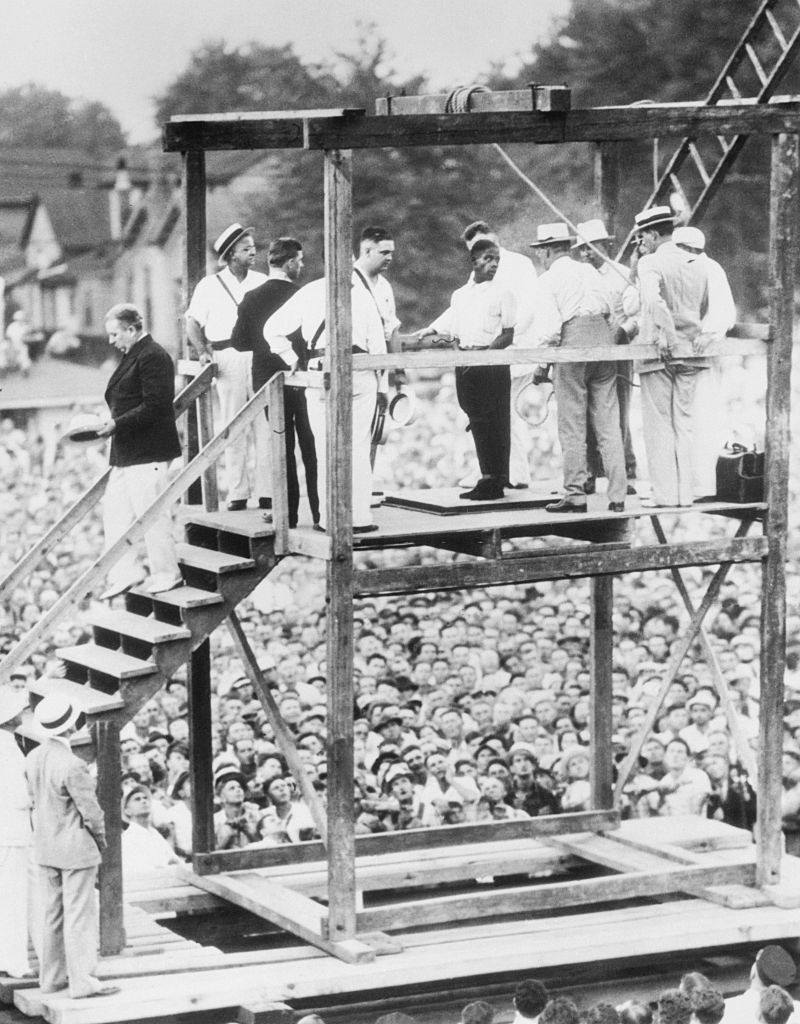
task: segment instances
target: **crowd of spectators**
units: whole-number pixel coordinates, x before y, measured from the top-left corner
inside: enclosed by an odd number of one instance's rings
[[[360,601],[355,608],[354,721],[356,774],[355,814],[358,833],[509,819],[587,808],[590,760],[590,610],[588,581],[559,580],[525,587],[506,587]],[[695,642],[681,664],[624,790],[622,809],[626,816],[699,814],[750,829],[755,819],[755,781],[745,768],[755,760],[737,747],[714,685],[714,672],[702,644]],[[313,818],[225,630],[212,636],[212,702],[217,846],[223,848],[296,842],[316,836]],[[324,575],[318,562],[294,557],[283,562],[238,609],[245,629],[295,742],[309,780],[324,802],[326,788]],[[123,802],[128,847],[137,849],[137,864],[156,863],[191,853],[186,677],[177,675],[126,724],[122,735]],[[689,616],[669,575],[632,573],[615,580],[612,758],[622,762],[664,680]],[[0,568],[7,570],[104,468],[103,452],[60,448],[50,475],[41,474],[39,450],[7,424],[0,433],[0,459],[7,468],[2,505]],[[760,576],[757,565],[734,568],[706,620],[709,643],[724,678],[739,726],[738,741],[756,750],[759,685]],[[467,470],[471,446],[453,412],[452,381],[446,377],[425,395],[419,386],[420,412],[414,426],[393,433],[376,469],[387,485],[424,486],[451,481]],[[18,588],[0,611],[0,649],[7,651],[102,548],[100,518],[89,517]],[[792,561],[787,565],[789,609],[785,717],[784,806],[787,834],[800,830],[800,574]],[[88,639],[88,629],[80,616],[59,626],[44,648],[16,673],[15,685],[24,686],[33,675],[59,672],[55,648]],[[531,459],[540,479],[555,478],[552,424],[532,435]],[[371,564],[388,566],[413,557],[424,563],[453,556],[424,550],[419,554],[391,551],[359,556]],[[691,595],[698,597],[711,575],[708,569],[682,570]],[[689,537],[688,516],[666,522],[670,539]],[[728,523],[704,516],[700,530],[728,533]],[[544,395],[532,393],[531,416],[540,417]]]

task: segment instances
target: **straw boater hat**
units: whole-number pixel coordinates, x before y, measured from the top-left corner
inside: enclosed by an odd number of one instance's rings
[[[597,218],[584,222],[580,222],[576,225],[577,231],[577,236],[571,248],[576,249],[587,243],[593,243],[613,240],[614,236],[609,235],[602,220]]]
[[[15,690],[8,687],[5,687],[0,690],[0,725],[7,723],[18,716],[27,704],[27,696],[24,690]]]
[[[573,238],[570,234],[569,229],[567,224],[563,222],[556,222],[554,223],[544,224],[537,226],[537,238],[535,242],[529,243],[529,247],[533,248],[546,246],[556,243],[571,242]]]
[[[34,710],[34,720],[39,729],[48,736],[52,737],[61,735],[73,727],[78,728],[84,713],[82,708],[65,696],[57,692],[52,692],[43,697]]]
[[[225,266],[227,263],[226,256],[235,244],[242,238],[253,233],[253,227],[244,227],[238,223],[234,223],[227,227],[218,237],[213,244],[213,249],[218,259],[218,266]]]
[[[67,430],[61,439],[77,445],[90,445],[106,439],[98,436],[97,430],[102,424],[101,417],[88,413],[81,413],[72,417]]]
[[[674,216],[670,206],[654,206],[646,209],[635,215],[635,227],[637,231],[647,230],[661,224],[669,223],[674,225]]]

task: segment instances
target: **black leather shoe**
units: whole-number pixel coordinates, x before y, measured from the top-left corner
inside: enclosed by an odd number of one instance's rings
[[[376,524],[367,524],[369,525],[353,526],[353,534],[361,534],[373,532],[377,531],[380,527]]]
[[[636,488],[632,483],[628,483],[626,492],[628,496],[635,495],[637,494]]]
[[[610,502],[608,506],[608,510],[615,513],[624,512],[625,508],[625,502]]]
[[[459,497],[464,500],[497,500],[501,499],[505,496],[503,488],[496,484],[486,484],[479,482],[475,487],[468,491],[460,493]]]
[[[236,512],[246,510],[247,506],[247,499],[236,499],[228,502],[227,505],[227,511]]]
[[[268,510],[272,509],[272,499],[269,497],[262,497],[258,499],[258,508],[264,510]]]
[[[314,523],[313,526],[313,530],[324,534],[326,531],[324,527],[323,527],[318,523]]]
[[[552,513],[587,513],[587,505],[584,503],[576,503],[564,498],[557,502],[551,503],[545,506],[546,511]]]
[[[596,478],[593,476],[588,476],[583,485],[583,489],[584,493],[588,495],[596,493]]]

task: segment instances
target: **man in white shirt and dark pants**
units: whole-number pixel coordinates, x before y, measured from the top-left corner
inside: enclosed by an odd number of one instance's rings
[[[555,513],[586,512],[587,504],[584,488],[587,476],[587,423],[591,422],[608,481],[609,511],[623,512],[627,487],[616,384],[617,369],[615,362],[556,363],[554,376],[559,438],[562,450],[564,479],[564,497],[546,506],[547,511]],[[567,224],[559,222],[539,226],[533,249],[544,271],[538,279],[538,304],[534,326],[539,345],[563,347],[599,347],[613,344],[607,320],[609,308],[602,280],[593,266],[570,258],[571,239]]]
[[[512,292],[503,289],[494,282],[500,258],[499,247],[488,238],[474,242],[470,251],[472,274],[466,285],[452,293],[450,307],[427,328],[420,332],[420,338],[433,334],[445,335],[456,341],[459,348],[471,351],[506,348],[512,344],[516,318],[516,304]],[[508,365],[479,365],[456,367],[456,391],[459,404],[468,417],[482,476],[473,489],[459,495],[466,500],[496,500],[503,497],[509,471],[510,427],[510,374]]]
[[[239,352],[231,346],[231,338],[238,314],[238,307],[245,294],[266,281],[266,275],[252,269],[257,253],[251,229],[235,223],[224,230],[212,245],[221,269],[201,279],[195,288],[185,318],[188,337],[202,360],[213,360],[217,365],[216,387],[223,423],[228,423],[253,394],[251,370],[253,352]],[[252,429],[229,442],[225,454],[225,471],[228,511],[240,511],[246,508],[251,491],[247,465],[248,438],[252,435],[255,447],[254,495],[262,509],[271,507],[270,488],[269,436],[265,417],[259,416],[253,421]]]

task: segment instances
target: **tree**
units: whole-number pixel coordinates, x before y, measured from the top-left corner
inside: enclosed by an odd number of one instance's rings
[[[0,92],[0,142],[9,145],[54,148],[70,148],[83,149],[91,153],[118,150],[125,147],[126,141],[121,126],[109,109],[99,102],[82,102],[73,100],[61,93],[33,83],[29,83]]]

